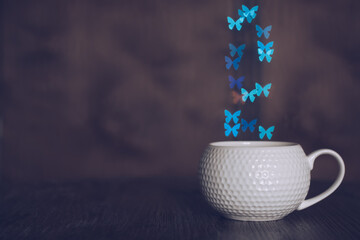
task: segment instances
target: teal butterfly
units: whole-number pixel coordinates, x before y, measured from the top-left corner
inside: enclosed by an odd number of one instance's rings
[[[259,126],[259,135],[260,139],[263,139],[265,135],[266,135],[269,140],[272,138],[273,134],[272,134],[275,128],[275,126],[273,126],[269,127],[266,131],[262,126]]]
[[[254,6],[253,8],[249,9],[247,6],[243,5],[242,6],[242,10],[239,9],[238,12],[239,16],[247,19],[248,23],[251,23],[254,18],[255,20],[256,14],[257,9],[258,11],[258,6]]]
[[[243,54],[242,50],[243,51],[245,48],[245,46],[247,45],[243,44],[236,48],[233,44],[230,43],[229,46],[230,50],[230,54],[233,58],[236,54],[237,53],[239,54],[237,55],[241,58]]]
[[[226,68],[229,69],[230,69],[233,64],[233,66],[236,71],[239,67],[239,64],[241,60],[241,57],[239,57],[233,60],[230,57],[226,56],[225,55]]]
[[[262,63],[265,57],[267,61],[268,62],[270,63],[272,59],[271,55],[274,53],[274,49],[272,49],[268,51],[266,51],[266,52],[260,49],[260,48],[258,49],[259,59]]]
[[[236,28],[239,32],[241,30],[242,26],[241,24],[243,23],[245,18],[243,17],[241,17],[235,21],[230,17],[228,15],[227,20],[229,24],[228,26],[230,30],[233,30],[234,26],[236,26]]]
[[[238,117],[240,116],[241,112],[241,110],[236,111],[234,114],[231,114],[231,112],[225,109],[224,114],[225,112],[225,118],[226,116],[225,120],[227,124],[228,123],[232,120],[230,119],[233,119],[234,123],[238,123],[239,119]]]
[[[264,51],[269,51],[273,46],[274,42],[272,41],[268,43],[265,45],[260,41],[257,41],[258,48]]]
[[[265,97],[268,97],[269,93],[269,91],[271,87],[272,84],[270,83],[266,85],[263,88],[260,84],[256,83],[255,82],[255,86],[257,91],[257,96],[258,96],[262,95],[260,94],[263,93]]]
[[[257,94],[257,90],[255,89],[254,89],[249,93],[246,89],[242,88],[241,91],[242,95],[243,93],[242,99],[245,103],[248,98],[249,98],[251,102],[254,102],[255,98],[255,94]]]
[[[263,29],[258,25],[256,25],[257,35],[259,38],[263,35],[261,34],[264,34],[264,36],[267,40],[269,38],[271,29],[272,29],[272,25],[270,25],[266,27]]]
[[[238,133],[239,128],[240,130],[240,125],[239,123],[235,125],[232,128],[228,123],[224,123],[225,132],[225,136],[229,136],[232,133],[234,137],[237,137]]]
[[[248,123],[245,119],[241,119],[241,123],[242,127],[241,128],[243,132],[245,132],[247,128],[252,132],[254,132],[256,123],[257,123],[257,119],[254,119]]]

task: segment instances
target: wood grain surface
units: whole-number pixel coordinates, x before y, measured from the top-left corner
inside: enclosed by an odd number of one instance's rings
[[[0,239],[88,239],[123,239],[127,240],[136,239],[202,239],[206,240],[213,239],[267,239],[360,239],[360,197],[358,184],[344,184],[330,197],[308,209],[294,212],[282,220],[269,222],[246,222],[227,220],[212,210],[202,197],[195,179],[156,178],[158,179],[128,179],[108,181],[89,181],[73,183],[22,184],[6,183],[1,183],[0,202]],[[319,182],[314,182],[308,195],[312,196],[324,190],[330,184]]]

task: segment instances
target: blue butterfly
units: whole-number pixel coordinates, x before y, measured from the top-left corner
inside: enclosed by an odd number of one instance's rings
[[[248,22],[249,23],[253,22],[252,21],[256,16],[256,11],[258,10],[258,6],[254,6],[250,11],[249,8],[247,6],[243,5],[242,6],[242,10],[239,9],[238,12],[239,16],[242,17],[246,18]]]
[[[272,59],[271,55],[274,53],[274,49],[269,50],[265,52],[266,51],[264,51],[259,48],[258,51],[259,56],[259,60],[262,62],[266,56],[267,63],[268,62],[270,63]]]
[[[225,113],[226,118],[225,119],[226,123],[229,123],[231,120],[232,118],[235,124],[238,123],[239,120],[238,116],[239,117],[241,113],[241,110],[236,111],[234,114],[231,114],[231,112],[225,109],[224,113]]]
[[[259,49],[263,50],[264,51],[269,51],[273,46],[274,42],[272,41],[268,43],[265,45],[260,41],[257,41],[257,42]]]
[[[255,126],[257,122],[257,119],[253,119],[252,121],[248,123],[245,119],[241,119],[242,131],[245,132],[248,127],[250,131],[253,132],[255,130]]]
[[[257,96],[260,96],[263,91],[264,96],[267,97],[268,97],[269,93],[269,91],[271,87],[272,84],[270,83],[266,85],[263,88],[260,84],[256,83],[255,82],[255,86],[257,91]]]
[[[239,64],[241,60],[241,57],[239,57],[233,60],[230,57],[226,56],[225,55],[226,68],[229,69],[230,69],[233,64],[233,66],[236,71],[239,67]]]
[[[270,25],[266,27],[263,29],[258,25],[256,25],[257,35],[260,38],[263,33],[265,35],[263,36],[267,39],[268,39],[270,35],[269,31],[270,32],[272,28],[272,25]]]
[[[234,26],[236,26],[236,28],[239,32],[241,30],[242,26],[241,24],[243,23],[245,18],[243,17],[241,17],[235,21],[230,17],[228,15],[227,20],[229,24],[229,26],[228,26],[230,30],[233,30]]]
[[[257,94],[257,90],[255,89],[253,89],[249,94],[248,91],[243,88],[241,88],[241,92],[243,95],[242,99],[245,103],[248,98],[249,98],[251,102],[254,102],[255,98],[255,94]]]
[[[240,128],[240,124],[237,124],[232,127],[229,124],[225,123],[224,124],[225,132],[225,136],[229,136],[231,132],[235,138],[236,136],[237,138],[238,132],[238,131]]]
[[[266,135],[269,140],[271,139],[273,134],[272,135],[273,130],[274,132],[275,126],[273,126],[269,127],[266,131],[262,126],[259,126],[259,133],[260,131],[259,135],[260,139],[263,139],[265,135]]]
[[[232,44],[230,42],[229,46],[230,50],[230,54],[233,58],[236,54],[237,52],[238,54],[239,55],[237,56],[242,57],[243,53],[242,51],[244,50],[246,45],[244,44],[241,45],[237,48]]]
[[[242,85],[242,81],[243,82],[245,77],[243,76],[239,78],[236,80],[231,76],[229,76],[230,85],[229,83],[230,88],[232,88],[232,90],[235,86],[236,85],[238,89],[241,89]]]

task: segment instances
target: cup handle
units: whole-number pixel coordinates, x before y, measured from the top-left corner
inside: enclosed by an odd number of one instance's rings
[[[307,200],[305,200],[301,203],[297,209],[298,210],[302,210],[310,206],[311,206],[327,197],[331,194],[338,188],[342,181],[344,177],[345,171],[345,166],[343,160],[339,154],[332,150],[328,149],[321,149],[314,152],[307,156],[307,160],[308,160],[310,166],[310,170],[314,169],[313,168],[314,162],[317,157],[323,154],[327,154],[332,156],[337,160],[339,167],[339,172],[337,177],[335,181],[327,190],[320,194],[314,197]]]

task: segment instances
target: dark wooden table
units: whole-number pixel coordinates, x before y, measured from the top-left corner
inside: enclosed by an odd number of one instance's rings
[[[156,178],[158,179],[124,179],[108,181],[90,181],[67,183],[17,184],[6,182],[0,184],[0,240],[11,239],[73,239],[80,240],[123,239],[127,240],[136,239],[177,239],[181,240],[192,239],[200,240],[223,239],[235,240],[240,239],[259,239],[263,240],[276,239],[328,239],[360,239],[360,197],[358,184],[344,184],[330,197],[310,208],[300,211],[296,211],[282,220],[270,222],[244,222],[228,220],[218,214],[208,206],[201,195],[195,179]],[[317,182],[311,182],[310,196],[314,195],[325,189],[329,184]]]

